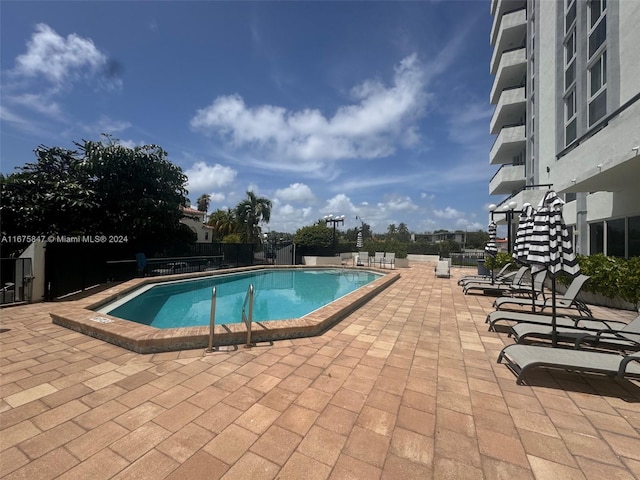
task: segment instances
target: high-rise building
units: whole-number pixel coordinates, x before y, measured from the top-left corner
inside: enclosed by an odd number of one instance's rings
[[[549,187],[565,198],[564,217],[573,235],[576,251],[585,255],[600,253],[623,257],[640,256],[640,0],[491,0],[490,5],[493,21],[490,38],[493,51],[489,70],[495,76],[489,100],[495,107],[489,130],[496,138],[489,155],[491,165],[500,166],[489,184],[490,194],[506,196],[495,211],[506,214],[501,219],[518,217],[508,213],[530,202],[535,208]]]

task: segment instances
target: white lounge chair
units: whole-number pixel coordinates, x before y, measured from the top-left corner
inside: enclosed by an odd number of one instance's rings
[[[384,256],[381,261],[381,266],[383,269],[386,265],[390,265],[393,270],[395,267],[395,253],[393,252],[386,252]]]
[[[375,252],[375,254],[372,260],[373,265],[376,266],[381,267],[382,262],[384,258],[384,252]]]
[[[450,278],[450,270],[449,261],[447,260],[438,260],[435,269],[435,276],[439,278]]]

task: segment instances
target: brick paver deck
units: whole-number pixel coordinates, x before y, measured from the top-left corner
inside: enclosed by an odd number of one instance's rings
[[[546,479],[640,478],[640,383],[565,372],[539,371],[528,376],[529,386],[516,386],[514,374],[495,362],[500,349],[513,341],[504,333],[488,332],[484,320],[493,299],[479,295],[463,295],[455,280],[466,271],[456,270],[452,279],[435,279],[432,264],[415,264],[401,271],[401,279],[322,336],[206,354],[201,349],[148,355],[137,354],[52,324],[49,314],[65,304],[39,304],[0,310],[0,477],[6,479],[275,479]],[[597,316],[633,316],[633,312],[617,312],[596,307]]]

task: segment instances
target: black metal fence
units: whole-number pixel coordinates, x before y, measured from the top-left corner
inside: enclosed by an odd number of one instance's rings
[[[484,252],[467,252],[463,253],[450,253],[451,265],[461,267],[471,267],[476,268],[480,264],[484,265],[485,256]]]

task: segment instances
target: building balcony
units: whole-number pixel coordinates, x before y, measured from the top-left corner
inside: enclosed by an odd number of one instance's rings
[[[492,147],[490,153],[490,164],[495,165],[512,164],[514,158],[520,157],[526,146],[525,125],[506,126],[501,130]]]
[[[491,0],[490,5],[490,13],[495,17],[501,17],[506,12],[512,11],[517,9],[526,8],[526,0]]]
[[[496,72],[490,95],[490,103],[496,104],[503,90],[518,86],[523,86],[526,80],[527,65],[526,52],[526,48],[519,48],[509,51],[505,51],[502,55],[499,65]]]
[[[526,116],[526,102],[525,87],[516,87],[503,90],[495,109],[490,124],[490,134],[498,134],[503,127],[507,125],[511,125],[523,123]]]
[[[523,187],[526,182],[524,165],[502,165],[491,180],[489,186],[489,191],[490,195],[498,195],[509,194]]]
[[[525,44],[527,28],[526,9],[522,9],[507,13],[503,16],[496,33],[496,37],[492,39],[491,43],[494,47],[490,65],[491,74],[495,74],[502,56],[503,52],[526,46]],[[498,20],[494,18],[494,26]]]

